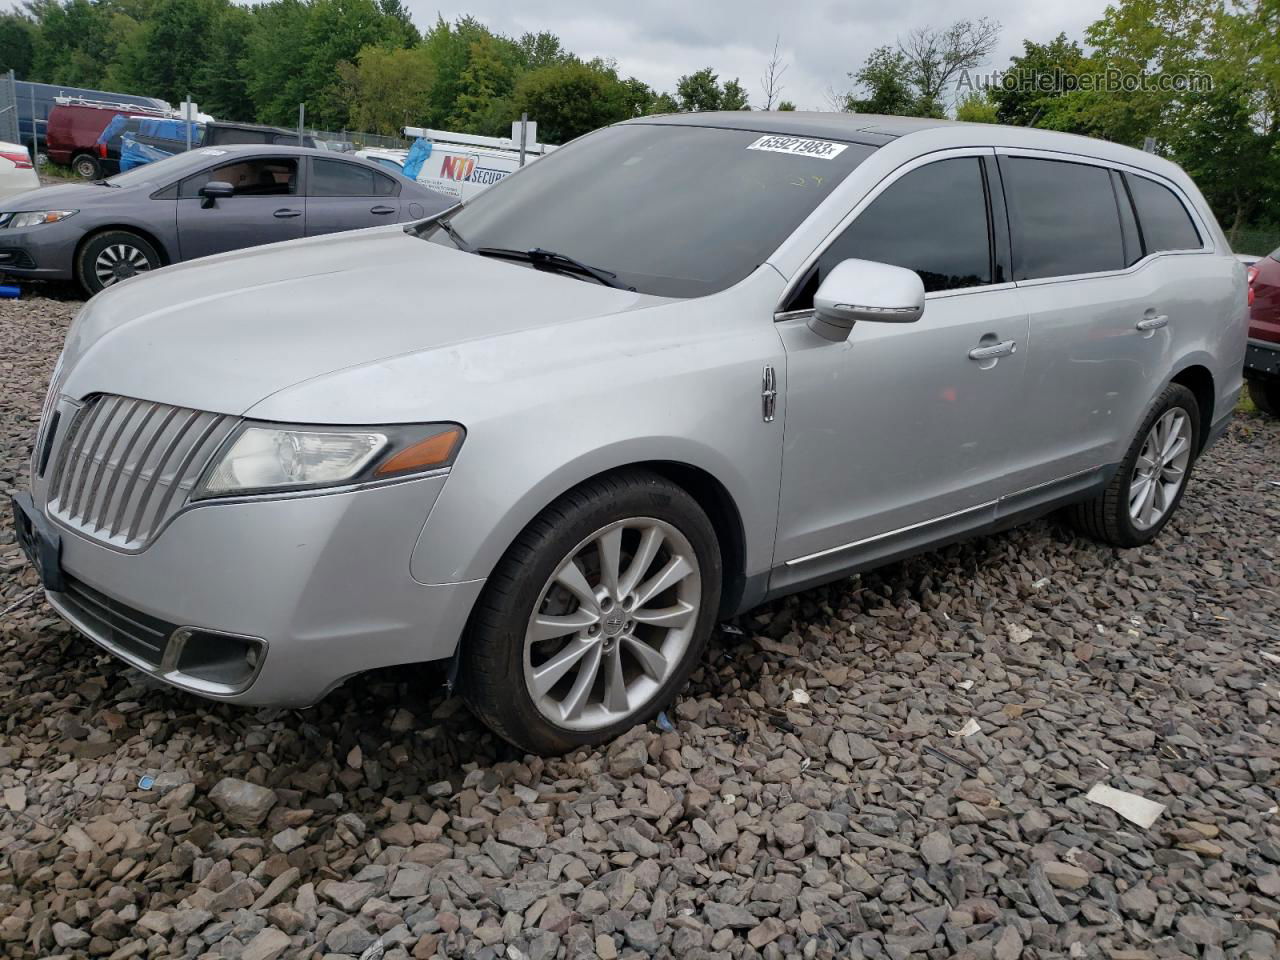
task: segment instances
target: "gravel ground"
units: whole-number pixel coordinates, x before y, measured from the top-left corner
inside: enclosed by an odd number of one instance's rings
[[[1276,957],[1280,928],[1280,636],[1276,624],[1280,519],[1280,423],[1244,416],[1198,468],[1178,517],[1152,549],[1106,550],[1047,522],[943,551],[759,609],[718,638],[664,728],[638,728],[603,749],[550,760],[516,756],[443,693],[438,672],[398,670],[356,680],[308,711],[251,711],[219,706],[159,687],[79,639],[36,598],[3,614],[0,644],[0,954],[10,957],[506,957],[952,957]],[[45,381],[75,303],[36,299],[0,303],[0,493],[22,481]],[[1166,806],[1149,828],[1131,823],[1084,795],[1100,783]],[[0,534],[0,611],[34,585],[6,527]]]

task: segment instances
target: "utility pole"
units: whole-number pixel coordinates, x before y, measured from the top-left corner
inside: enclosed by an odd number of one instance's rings
[[[298,145],[302,146],[304,142],[304,135],[305,109],[305,103],[300,103],[299,106],[298,133]]]
[[[187,93],[184,102],[184,108],[183,113],[185,124],[186,151],[192,150],[192,115],[190,95],[191,94]]]
[[[526,159],[527,135],[527,113],[522,113],[521,117],[520,134],[519,167],[524,167]]]

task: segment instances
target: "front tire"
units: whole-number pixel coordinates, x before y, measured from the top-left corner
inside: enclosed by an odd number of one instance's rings
[[[1251,380],[1247,381],[1250,398],[1260,412],[1273,417],[1280,417],[1280,381],[1268,380]]]
[[[1201,432],[1199,406],[1192,391],[1179,384],[1170,384],[1149,410],[1114,478],[1100,496],[1072,507],[1072,519],[1077,528],[1090,537],[1117,547],[1136,547],[1152,542],[1168,522],[1180,503],[1199,447]]]
[[[77,280],[90,296],[124,279],[162,266],[161,258],[154,245],[139,235],[125,230],[111,230],[92,236],[82,247],[77,257],[76,268]]]
[[[101,166],[97,159],[87,154],[80,154],[75,157],[72,163],[72,167],[76,174],[84,179],[93,180],[100,179],[102,175]]]
[[[718,613],[722,574],[720,548],[708,517],[688,493],[656,473],[635,471],[589,481],[548,506],[519,536],[495,569],[478,601],[460,654],[459,687],[474,712],[502,737],[532,753],[553,754],[610,739],[656,715],[682,687],[699,660]]]

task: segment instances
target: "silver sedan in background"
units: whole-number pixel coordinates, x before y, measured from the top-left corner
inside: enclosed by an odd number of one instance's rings
[[[179,265],[123,283],[90,301],[71,327],[34,447],[31,489],[14,498],[18,538],[40,573],[51,604],[91,639],[151,675],[203,696],[250,704],[308,705],[348,676],[376,667],[443,659],[466,700],[497,732],[531,751],[560,751],[611,737],[656,715],[697,667],[714,623],[767,600],[1064,506],[1087,534],[1123,548],[1150,543],[1174,514],[1197,456],[1224,430],[1243,382],[1247,279],[1194,182],[1171,162],[1123,146],[1039,130],[845,114],[735,112],[641,118],[595,132],[519,171],[450,213],[418,224],[301,241]]]
[[[369,162],[316,149],[284,146],[249,145],[199,148],[91,183],[45,187],[0,201],[0,273],[18,278],[76,280],[90,295],[127,277],[172,263],[263,244],[352,229],[421,219],[448,208],[454,201]]]

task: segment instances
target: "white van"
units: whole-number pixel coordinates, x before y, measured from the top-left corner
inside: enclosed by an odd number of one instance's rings
[[[425,128],[405,127],[403,136],[416,141],[401,161],[402,173],[430,188],[452,198],[464,201],[516,171],[521,166],[520,143],[520,126],[518,122],[512,124],[512,138],[487,137]],[[556,147],[536,142],[536,123],[527,123],[525,142],[525,163],[531,162]],[[386,158],[389,151],[368,151]]]

